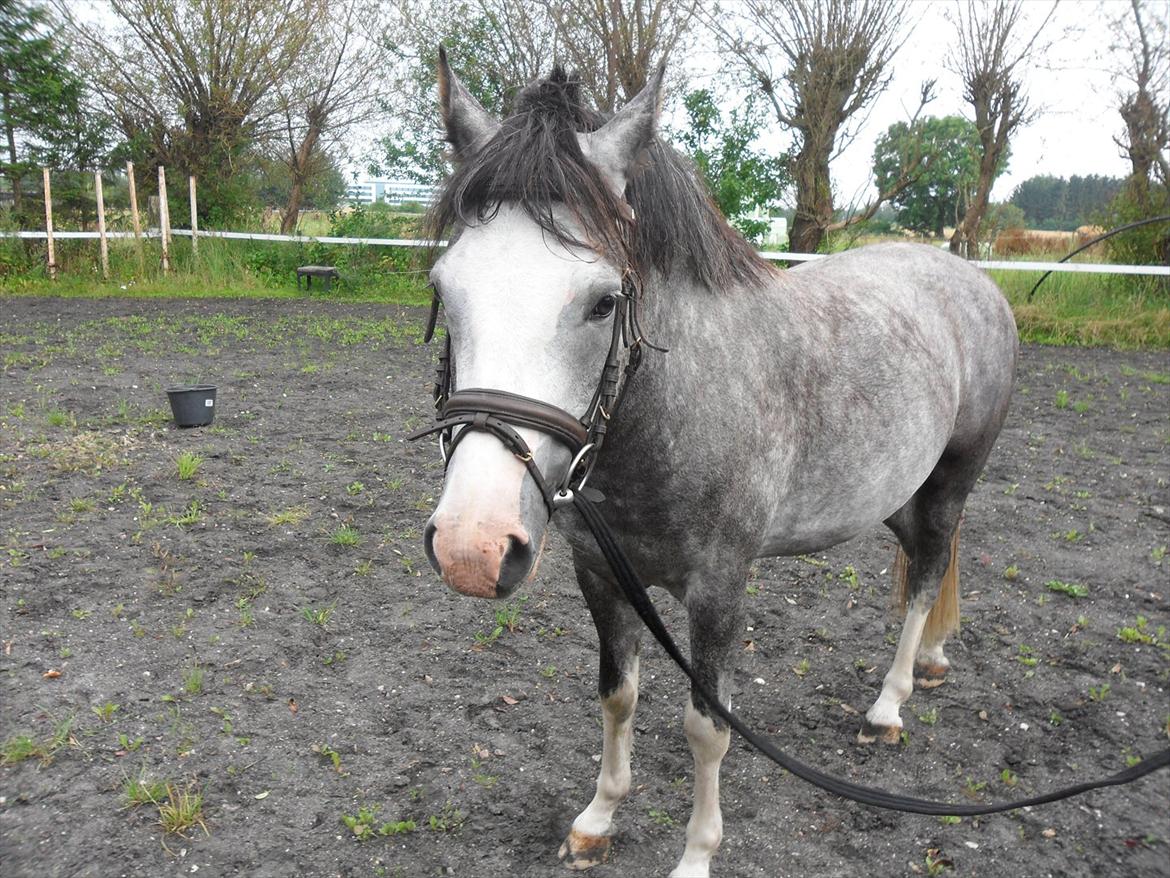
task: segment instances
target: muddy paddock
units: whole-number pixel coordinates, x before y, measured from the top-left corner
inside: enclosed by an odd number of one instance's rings
[[[429,419],[434,350],[420,345],[424,312],[386,306],[275,302],[67,300],[0,299],[0,516],[4,540],[0,566],[0,871],[5,876],[562,876],[555,853],[573,817],[591,797],[601,746],[594,629],[572,578],[566,545],[554,540],[535,580],[504,605],[473,601],[448,591],[425,564],[420,537],[443,476],[432,443],[406,445],[403,436]],[[875,698],[899,628],[886,606],[893,540],[883,529],[818,556],[761,562],[747,584],[750,613],[734,688],[736,709],[802,760],[868,785],[964,803],[1032,794],[1112,773],[1168,744],[1170,665],[1167,602],[1170,531],[1170,360],[1163,354],[1024,347],[1013,413],[967,509],[961,552],[964,625],[948,650],[955,667],[948,685],[910,697],[901,744],[863,748],[854,743],[860,715]],[[1170,776],[1039,808],[961,821],[887,813],[840,801],[790,777],[734,739],[723,772],[724,839],[714,876],[1149,876],[1170,874]],[[682,728],[684,681],[654,644],[644,645],[632,792],[620,813],[612,857],[594,876],[665,876],[681,852],[690,799],[690,758]],[[163,387],[195,380],[219,385],[215,423],[182,431],[170,425]],[[657,591],[668,626],[685,634],[681,610]]]

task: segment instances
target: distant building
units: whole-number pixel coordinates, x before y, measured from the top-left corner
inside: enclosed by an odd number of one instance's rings
[[[347,188],[346,196],[351,202],[364,203],[385,203],[391,205],[400,205],[410,202],[426,205],[434,201],[437,193],[437,187],[404,180],[373,179],[354,183]]]
[[[788,241],[787,219],[783,217],[777,217],[771,216],[769,211],[757,206],[749,215],[751,219],[758,221],[762,220],[768,222],[768,230],[763,239],[762,244],[766,246],[772,246],[787,247]]]

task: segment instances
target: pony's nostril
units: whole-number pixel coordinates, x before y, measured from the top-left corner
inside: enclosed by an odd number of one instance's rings
[[[531,540],[510,536],[508,547],[501,561],[497,590],[498,596],[504,596],[525,579],[532,567],[535,558],[535,554]]]
[[[434,542],[437,531],[437,528],[432,519],[427,522],[424,533],[424,552],[430,564],[436,573],[442,576],[442,570],[434,549]]]

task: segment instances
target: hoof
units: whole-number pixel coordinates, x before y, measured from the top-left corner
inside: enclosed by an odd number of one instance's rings
[[[559,857],[568,869],[576,871],[585,870],[606,862],[610,853],[611,839],[607,836],[596,836],[586,835],[571,828],[569,835],[560,848]]]
[[[923,689],[931,689],[943,685],[947,680],[947,674],[950,669],[948,665],[929,663],[916,663],[914,669],[915,685]]]
[[[864,745],[871,744],[880,739],[882,743],[893,745],[900,743],[902,726],[886,726],[874,725],[867,718],[857,736],[857,742]]]

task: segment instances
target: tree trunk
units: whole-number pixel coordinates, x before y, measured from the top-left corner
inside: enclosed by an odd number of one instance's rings
[[[299,217],[299,211],[303,196],[304,180],[300,174],[294,173],[289,199],[282,214],[280,233],[286,235],[292,234],[296,228]]]
[[[14,128],[9,116],[10,94],[5,90],[2,94],[5,112],[7,145],[9,154],[9,166],[8,173],[13,193],[13,216],[20,217],[22,205],[21,175],[17,165],[17,157]]]
[[[289,166],[292,183],[289,199],[283,212],[281,223],[281,234],[291,234],[297,225],[300,207],[303,199],[304,185],[308,178],[312,160],[324,123],[323,119],[318,120],[318,115],[313,109],[308,112],[310,123],[298,148]]]
[[[793,168],[797,191],[797,202],[790,239],[790,252],[811,253],[816,252],[832,219],[833,213],[831,182],[829,167],[830,148],[805,147],[796,157]],[[802,132],[807,138],[809,132]]]

